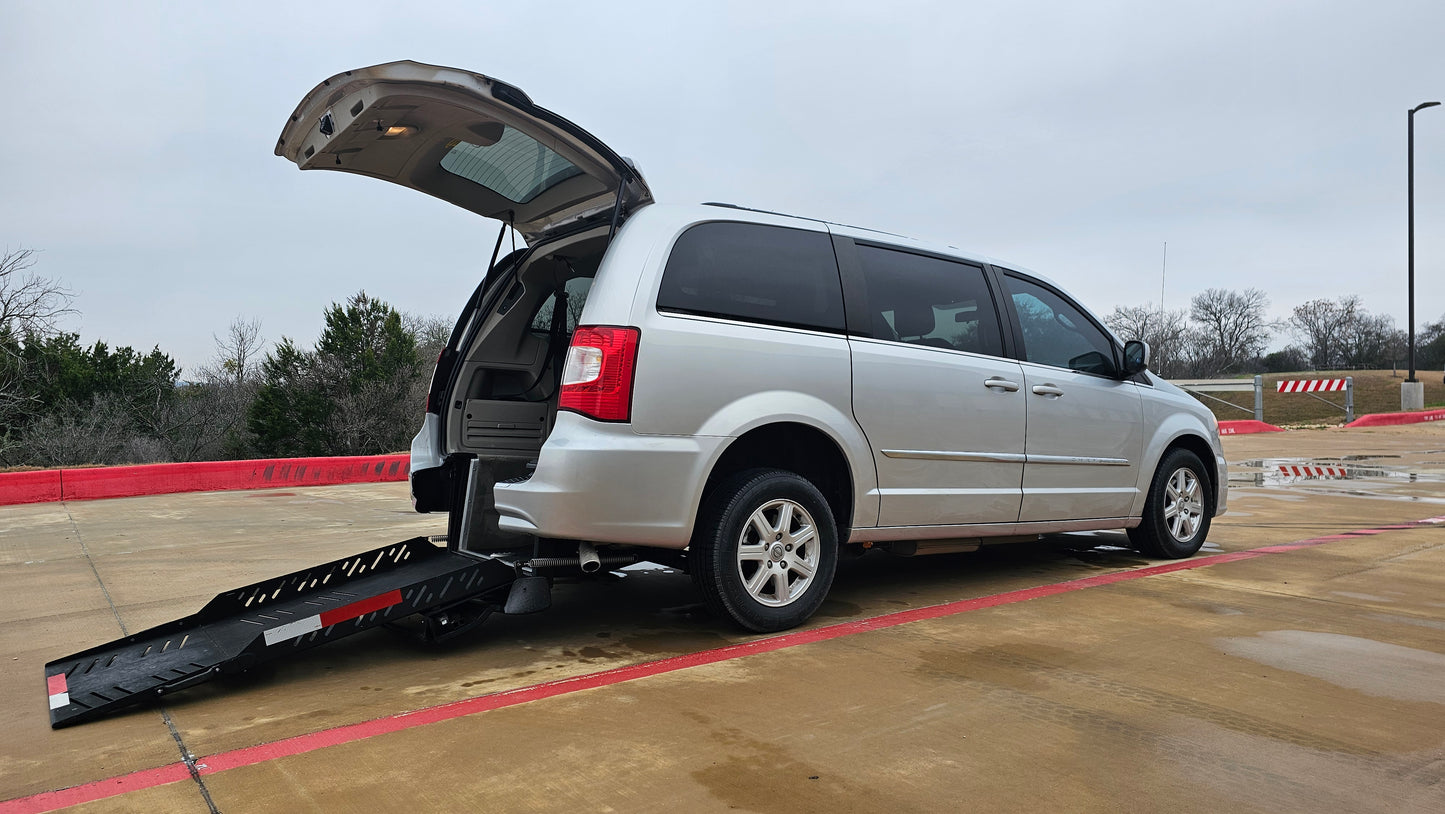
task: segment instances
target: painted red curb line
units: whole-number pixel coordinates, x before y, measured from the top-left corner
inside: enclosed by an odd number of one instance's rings
[[[189,779],[191,775],[185,764],[179,762],[160,767],[136,771],[131,773],[61,790],[41,793],[27,797],[0,802],[0,812],[7,814],[38,814],[152,788]]]
[[[1345,425],[1345,427],[1359,427],[1392,426],[1445,420],[1445,409],[1438,410],[1371,414],[1364,415]]]
[[[909,610],[785,634],[470,698],[404,713],[323,730],[196,759],[197,774],[205,776],[457,718],[668,673],[868,632],[1148,577],[1300,550],[1332,542],[1390,531],[1445,525],[1445,515],[1403,524],[1354,531],[1100,575]],[[0,802],[0,814],[37,814],[184,780],[191,776],[185,764],[180,762],[121,776]]]
[[[1283,428],[1260,421],[1252,420],[1226,420],[1218,422],[1220,436],[1231,435],[1261,433],[1268,432],[1285,432]]]
[[[0,473],[0,505],[10,505],[71,500],[84,500],[186,492],[240,490],[288,486],[312,486],[400,481],[406,479],[409,461],[408,454],[393,455],[216,461]]]

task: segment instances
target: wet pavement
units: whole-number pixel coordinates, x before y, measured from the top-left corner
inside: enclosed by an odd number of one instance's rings
[[[655,568],[557,584],[552,610],[528,617],[496,617],[470,636],[438,648],[382,631],[368,632],[244,675],[183,691],[158,706],[59,731],[48,729],[41,666],[48,660],[194,611],[218,591],[441,528],[439,519],[410,513],[404,483],[0,507],[0,693],[0,811],[47,810],[83,798],[94,811],[484,810],[489,811],[1220,811],[1445,811],[1445,524],[1419,521],[1445,516],[1445,424],[1229,437],[1231,513],[1216,521],[1206,550],[1175,572],[1136,555],[1118,532],[1067,535],[1032,544],[910,560],[874,554],[842,563],[832,596],[804,632],[782,640],[745,636],[706,614],[685,574]]]

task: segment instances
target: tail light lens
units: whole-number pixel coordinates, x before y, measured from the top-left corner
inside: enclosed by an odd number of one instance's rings
[[[578,326],[573,335],[564,369],[558,409],[574,411],[598,420],[624,422],[629,421],[636,357],[640,333],[637,328],[609,326]]]

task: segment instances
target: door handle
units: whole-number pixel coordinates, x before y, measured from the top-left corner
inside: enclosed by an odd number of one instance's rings
[[[986,388],[996,388],[1008,392],[1017,392],[1021,387],[1018,383],[995,376],[988,379],[984,382]]]
[[[1032,390],[1033,394],[1049,397],[1060,397],[1065,394],[1063,390],[1051,384],[1033,385]]]

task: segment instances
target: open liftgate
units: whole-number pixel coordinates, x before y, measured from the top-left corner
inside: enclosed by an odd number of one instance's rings
[[[438,547],[424,538],[415,538],[216,595],[199,613],[48,663],[45,670],[52,728],[81,723],[150,699],[291,654],[415,614],[426,616],[428,632],[435,638],[445,627],[462,628],[517,598],[514,583],[519,588],[540,577],[520,577],[515,564]]]

